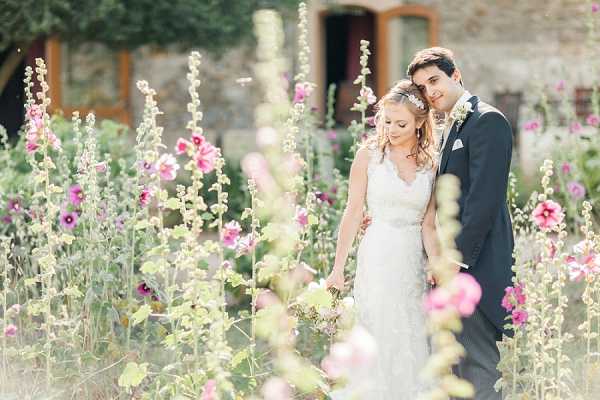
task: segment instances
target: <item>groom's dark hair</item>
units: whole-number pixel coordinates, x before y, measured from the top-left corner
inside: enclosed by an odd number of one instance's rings
[[[439,47],[431,47],[418,51],[413,58],[407,69],[407,74],[411,79],[416,71],[420,69],[435,65],[449,77],[453,74],[456,69],[453,52],[447,48]]]

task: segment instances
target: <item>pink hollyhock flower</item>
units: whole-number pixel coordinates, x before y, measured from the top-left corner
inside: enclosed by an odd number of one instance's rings
[[[539,121],[537,120],[531,120],[527,122],[523,125],[523,126],[526,131],[535,131],[539,129],[541,125]]]
[[[268,163],[265,157],[261,153],[253,152],[248,154],[241,160],[241,167],[246,176],[255,180],[259,190],[263,192],[269,192],[276,184],[274,179],[269,171]]]
[[[590,114],[586,119],[587,124],[594,127],[598,127],[600,124],[600,116],[599,116],[595,114]]]
[[[128,213],[124,213],[116,217],[115,222],[115,226],[118,231],[123,231],[125,227],[125,222],[128,217]]]
[[[257,309],[261,309],[266,308],[272,305],[277,303],[279,300],[276,294],[274,294],[271,290],[267,289],[264,289],[257,294],[256,301],[256,305]]]
[[[523,286],[519,284],[513,287],[509,287],[505,288],[505,295],[502,300],[501,304],[503,308],[504,308],[508,311],[512,311],[517,305],[523,305],[526,300],[526,296],[523,292]]]
[[[564,80],[561,80],[557,82],[555,86],[556,91],[561,92],[565,89],[566,83]]]
[[[6,214],[1,217],[2,222],[6,223],[4,224],[8,224],[12,223],[12,217],[10,215]]]
[[[8,312],[10,312],[14,314],[14,315],[18,315],[20,313],[21,309],[21,305],[17,303],[18,304],[13,304],[9,309],[8,307]]]
[[[47,139],[48,137],[48,142],[53,149],[55,150],[59,150],[61,147],[61,142],[59,138],[53,133],[52,132],[48,132]]]
[[[563,162],[561,169],[562,173],[567,174],[568,174],[572,171],[572,167],[570,163],[566,162]]]
[[[330,352],[322,361],[321,366],[328,376],[334,380],[346,375],[351,370],[360,367],[362,368],[369,367],[373,362],[377,352],[377,346],[373,337],[362,326],[356,326],[344,341],[335,343],[330,347]]]
[[[147,206],[150,202],[152,198],[153,194],[153,190],[146,188],[144,188],[141,192],[139,196],[139,201],[141,206],[143,207]]]
[[[523,310],[518,310],[516,309],[512,311],[512,318],[513,324],[515,327],[519,327],[525,324],[528,318],[528,314],[527,311]]]
[[[194,156],[194,159],[198,168],[204,173],[209,173],[213,170],[218,154],[217,148],[209,143],[207,142],[200,146]]]
[[[374,94],[372,89],[368,87],[361,88],[360,95],[360,96],[367,101],[368,104],[374,104],[377,100],[376,96]]]
[[[336,131],[332,130],[328,130],[330,131],[327,131],[326,136],[328,140],[333,141],[337,139],[337,135]]]
[[[158,172],[159,172],[161,179],[169,181],[173,181],[176,177],[177,171],[179,167],[173,155],[165,153],[166,154],[162,154],[157,163]]]
[[[175,150],[175,151],[177,155],[186,154],[190,148],[191,149],[193,146],[193,144],[187,140],[182,138],[179,138],[176,143]]]
[[[12,199],[8,199],[7,204],[8,211],[14,213],[18,213],[22,212],[22,207],[20,199],[16,198],[10,198]]]
[[[71,212],[63,211],[60,216],[60,223],[64,228],[72,230],[76,227],[78,218],[78,214],[75,212]]]
[[[592,3],[591,7],[592,13],[595,13],[599,11],[600,9],[600,4],[596,3]]]
[[[586,193],[585,187],[580,183],[575,181],[572,181],[567,183],[567,189],[573,199],[579,200],[584,198]]]
[[[329,204],[329,205],[333,205],[334,201],[328,193],[319,191],[315,193],[316,197],[320,202],[325,203],[325,202]]]
[[[270,377],[264,384],[262,388],[262,394],[265,400],[291,400],[293,399],[291,387],[286,381],[281,378],[277,377]]]
[[[146,175],[150,176],[156,173],[157,171],[156,165],[146,160],[141,160],[139,161],[138,162],[138,167],[140,171],[141,172]]]
[[[95,167],[97,173],[104,173],[107,171],[108,167],[107,162],[103,161],[96,164]]]
[[[141,282],[137,287],[136,290],[139,295],[143,297],[147,297],[152,295],[153,293],[153,289],[148,286],[147,286],[145,282]]]
[[[225,225],[221,233],[221,239],[224,245],[229,248],[235,248],[237,244],[238,239],[242,230],[239,223],[236,221],[231,221]]]
[[[312,268],[307,264],[305,262],[301,262],[292,270],[290,275],[292,280],[296,282],[301,282],[305,284],[313,283],[314,279],[314,275],[318,272]]]
[[[564,215],[561,206],[557,203],[551,200],[546,200],[536,206],[532,213],[534,221],[540,229],[550,229],[563,221]]]
[[[217,400],[217,384],[216,380],[213,379],[209,379],[204,385],[202,390],[202,394],[200,398],[200,400]]]
[[[36,139],[32,139],[28,138],[26,144],[26,151],[30,154],[36,152],[39,147],[39,144],[38,144]]]
[[[571,281],[580,282],[587,274],[587,270],[585,266],[573,260],[568,263],[567,266],[569,270],[569,278]]]
[[[580,122],[576,121],[574,122],[572,122],[569,127],[569,132],[572,134],[576,134],[581,132],[582,128],[582,126]]]
[[[197,148],[201,147],[206,141],[206,139],[202,134],[198,133],[192,133],[191,137],[191,141],[194,145]]]
[[[69,199],[72,205],[77,206],[81,205],[85,198],[85,196],[81,187],[79,184],[75,184],[69,188]]]
[[[481,298],[481,288],[477,281],[471,275],[464,273],[458,273],[454,278],[450,287],[451,289],[442,287],[434,289],[430,292],[425,300],[425,308],[428,313],[442,311],[449,308],[454,309],[462,316],[470,316],[474,311]]]
[[[300,103],[304,101],[311,94],[312,90],[311,86],[309,84],[300,82],[295,84],[295,91],[293,99],[293,103]]]
[[[366,118],[366,122],[369,126],[374,127],[376,126],[375,116],[371,116]]]
[[[13,324],[8,324],[4,329],[4,336],[7,337],[12,337],[16,336],[18,328]]]
[[[252,233],[249,233],[239,239],[237,250],[237,254],[238,256],[248,254],[252,252],[255,248],[257,244],[257,240],[256,239]]]
[[[298,224],[302,227],[304,227],[309,224],[308,223],[308,212],[305,208],[297,206],[296,211],[295,219]]]

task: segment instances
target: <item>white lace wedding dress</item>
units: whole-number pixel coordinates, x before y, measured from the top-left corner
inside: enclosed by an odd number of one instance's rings
[[[358,264],[354,285],[354,295],[357,312],[357,322],[368,330],[377,342],[377,358],[371,367],[362,371],[353,371],[346,387],[331,394],[331,399],[336,400],[366,399],[371,400],[415,400],[425,387],[418,377],[429,355],[429,348],[426,334],[423,307],[423,298],[426,290],[425,257],[421,233],[421,224],[431,195],[434,172],[430,169],[418,169],[414,182],[406,182],[400,177],[392,160],[385,156],[381,162],[381,153],[371,147],[368,174],[367,203],[372,220],[359,246],[357,257]]]

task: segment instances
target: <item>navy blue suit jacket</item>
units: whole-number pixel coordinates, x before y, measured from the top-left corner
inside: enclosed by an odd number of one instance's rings
[[[473,96],[468,101],[474,106],[460,127],[455,123],[450,132],[441,158],[439,174],[453,174],[459,178],[461,193],[458,201],[460,209],[459,218],[462,228],[456,239],[456,245],[463,257],[463,263],[470,267],[461,271],[471,274],[479,283],[482,289],[482,296],[479,307],[484,314],[498,329],[498,333],[505,332],[503,328],[505,321],[506,312],[500,305],[506,287],[512,285],[512,273],[514,239],[507,201],[507,188],[512,152],[512,131],[509,123],[501,112]],[[458,139],[462,140],[463,147],[452,150],[454,143]]]

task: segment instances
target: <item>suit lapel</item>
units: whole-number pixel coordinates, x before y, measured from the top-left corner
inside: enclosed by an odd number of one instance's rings
[[[454,123],[448,136],[447,141],[444,146],[441,160],[439,173],[440,175],[444,173],[451,154],[454,142],[457,138],[471,115],[475,112],[478,101],[479,103],[479,99],[477,96],[473,96],[468,100],[472,105],[472,111],[467,114],[463,122],[458,127],[458,123]]]

